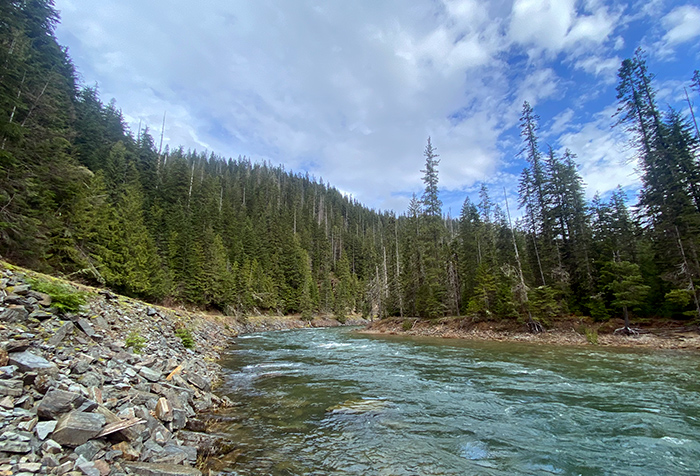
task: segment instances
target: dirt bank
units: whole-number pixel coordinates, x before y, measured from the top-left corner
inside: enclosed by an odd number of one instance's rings
[[[603,323],[598,323],[582,318],[571,318],[554,322],[541,334],[530,334],[523,324],[512,321],[474,322],[469,318],[447,318],[436,320],[390,318],[373,322],[365,329],[358,332],[373,334],[392,334],[512,342],[528,342],[561,345],[591,345],[633,347],[643,347],[659,349],[679,349],[700,350],[700,337],[697,326],[689,326],[675,321],[660,321],[646,322],[636,328],[638,335],[628,336],[613,333],[624,324],[621,320],[613,320]]]

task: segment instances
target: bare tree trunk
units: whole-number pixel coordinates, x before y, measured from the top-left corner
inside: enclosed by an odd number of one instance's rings
[[[679,248],[683,261],[683,269],[684,273],[688,279],[688,289],[692,294],[698,315],[700,319],[700,303],[694,283],[692,274],[685,252],[684,248],[679,231],[677,226],[674,226],[677,238]]]
[[[518,275],[520,288],[520,298],[522,305],[526,310],[528,317],[528,328],[533,333],[539,333],[544,331],[542,325],[533,318],[530,310],[528,297],[527,294],[527,287],[525,283],[522,267],[514,231],[511,221],[506,191],[504,187],[504,195],[507,212],[509,227],[511,231],[512,238],[518,271]]]

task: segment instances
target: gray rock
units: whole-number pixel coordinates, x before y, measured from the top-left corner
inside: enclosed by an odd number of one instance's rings
[[[16,465],[16,470],[20,472],[32,473],[36,473],[40,471],[42,464],[35,462],[23,462],[25,463],[20,463]]]
[[[103,385],[103,378],[99,373],[95,372],[88,372],[80,378],[79,381],[84,387],[99,387]]]
[[[8,366],[6,366],[0,367],[0,379],[6,379],[14,377],[17,373],[19,367],[12,365]]]
[[[154,316],[158,314],[158,312],[155,308],[151,307],[148,307],[147,310],[147,316],[152,317],[150,316]]]
[[[75,466],[85,475],[88,476],[101,476],[99,469],[95,466],[94,462],[82,460],[78,459]]]
[[[89,337],[93,337],[95,334],[95,332],[90,323],[87,319],[80,317],[76,322],[77,326]]]
[[[18,367],[20,371],[26,372],[35,371],[41,374],[55,375],[58,371],[58,367],[44,358],[28,351],[18,352],[9,354],[9,363]]]
[[[12,292],[18,295],[25,295],[30,291],[31,287],[30,285],[26,284],[20,284],[13,287]]]
[[[79,407],[85,401],[85,397],[77,393],[58,389],[53,389],[47,393],[37,408],[37,413],[39,417],[48,418],[55,418],[62,414]]]
[[[0,380],[0,395],[14,396],[18,396],[22,395],[23,389],[23,380],[12,379],[10,380]]]
[[[45,421],[37,423],[35,428],[37,437],[41,440],[45,440],[48,436],[50,434],[55,430],[57,423],[56,419],[49,421]]]
[[[187,466],[170,464],[148,463],[127,463],[124,465],[135,474],[142,476],[200,476],[203,474],[198,469]]]
[[[48,468],[53,468],[58,467],[60,463],[58,459],[54,455],[50,454],[45,454],[41,459],[41,464],[42,464]]]
[[[198,432],[188,431],[183,430],[177,433],[177,438],[181,441],[183,445],[197,448],[199,454],[204,455],[209,455],[222,453],[228,448],[232,446],[232,442],[226,438],[222,436]]]
[[[31,451],[30,439],[22,434],[9,431],[5,431],[0,438],[0,451],[11,453],[19,453],[23,454]]]
[[[8,353],[16,352],[20,352],[24,351],[30,347],[31,343],[30,339],[19,339],[10,341],[6,344],[5,349]]]
[[[29,314],[27,310],[22,306],[11,306],[4,310],[0,315],[0,320],[2,320],[11,323],[19,323],[23,322],[27,319]],[[7,298],[5,298],[5,302],[8,302]]]
[[[56,331],[56,333],[49,339],[48,344],[52,346],[56,346],[60,344],[67,335],[72,333],[74,329],[74,325],[72,322],[68,321]]]
[[[74,411],[64,415],[59,419],[55,430],[52,435],[54,440],[58,443],[64,446],[75,447],[83,444],[98,434],[104,425],[106,420],[103,415],[94,413],[87,413]]]
[[[32,297],[37,300],[38,303],[45,307],[49,307],[51,305],[52,301],[51,297],[48,294],[32,290],[27,293],[27,297]]]
[[[75,448],[74,452],[79,455],[84,457],[88,461],[92,461],[100,450],[102,450],[106,445],[99,441],[95,440],[91,440]]]
[[[26,299],[23,297],[14,293],[9,293],[4,299],[4,303],[6,304],[19,305],[23,305],[26,303]]]
[[[187,423],[187,417],[185,411],[180,409],[174,408],[173,411],[172,428],[175,430],[179,430],[185,427]]]
[[[210,382],[202,377],[195,373],[189,373],[185,376],[189,382],[197,387],[202,390],[209,392],[211,388]]]
[[[148,381],[153,382],[159,381],[161,377],[161,373],[146,367],[142,367],[139,372],[139,374],[148,380]]]
[[[55,455],[62,452],[62,446],[55,441],[50,439],[44,442],[41,446],[41,450],[46,454],[51,454]]]
[[[41,321],[47,320],[53,316],[52,314],[41,310],[36,310],[31,313],[30,313],[28,317],[31,318],[37,319]]]

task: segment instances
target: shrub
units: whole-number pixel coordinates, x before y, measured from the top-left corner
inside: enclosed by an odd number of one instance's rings
[[[134,352],[138,354],[142,351],[145,346],[147,339],[140,335],[138,331],[132,330],[127,337],[125,342],[127,348],[132,348]]]
[[[192,349],[195,344],[194,339],[190,330],[185,327],[181,327],[175,330],[175,335],[180,338],[184,347],[188,349]]]
[[[402,327],[403,331],[408,331],[412,329],[413,327],[414,321],[408,320],[404,320],[402,324]]]
[[[78,291],[70,285],[54,281],[35,279],[28,280],[33,290],[47,294],[51,297],[52,302],[52,306],[61,312],[78,312],[81,305],[87,304],[87,294],[83,292]]]

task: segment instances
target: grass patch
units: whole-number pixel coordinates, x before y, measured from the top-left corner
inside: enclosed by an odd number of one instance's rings
[[[185,348],[190,349],[194,348],[195,342],[193,336],[191,332],[188,328],[184,327],[180,327],[175,330],[175,335],[181,339],[182,343]]]
[[[140,335],[138,331],[132,330],[127,337],[125,341],[127,348],[131,348],[135,353],[140,354],[146,344],[147,340],[146,338]]]
[[[41,292],[47,294],[51,297],[52,307],[61,312],[78,312],[81,305],[87,304],[87,294],[83,292],[78,291],[70,285],[51,280],[45,280],[33,278],[29,278],[27,281],[31,286],[34,291]]]

